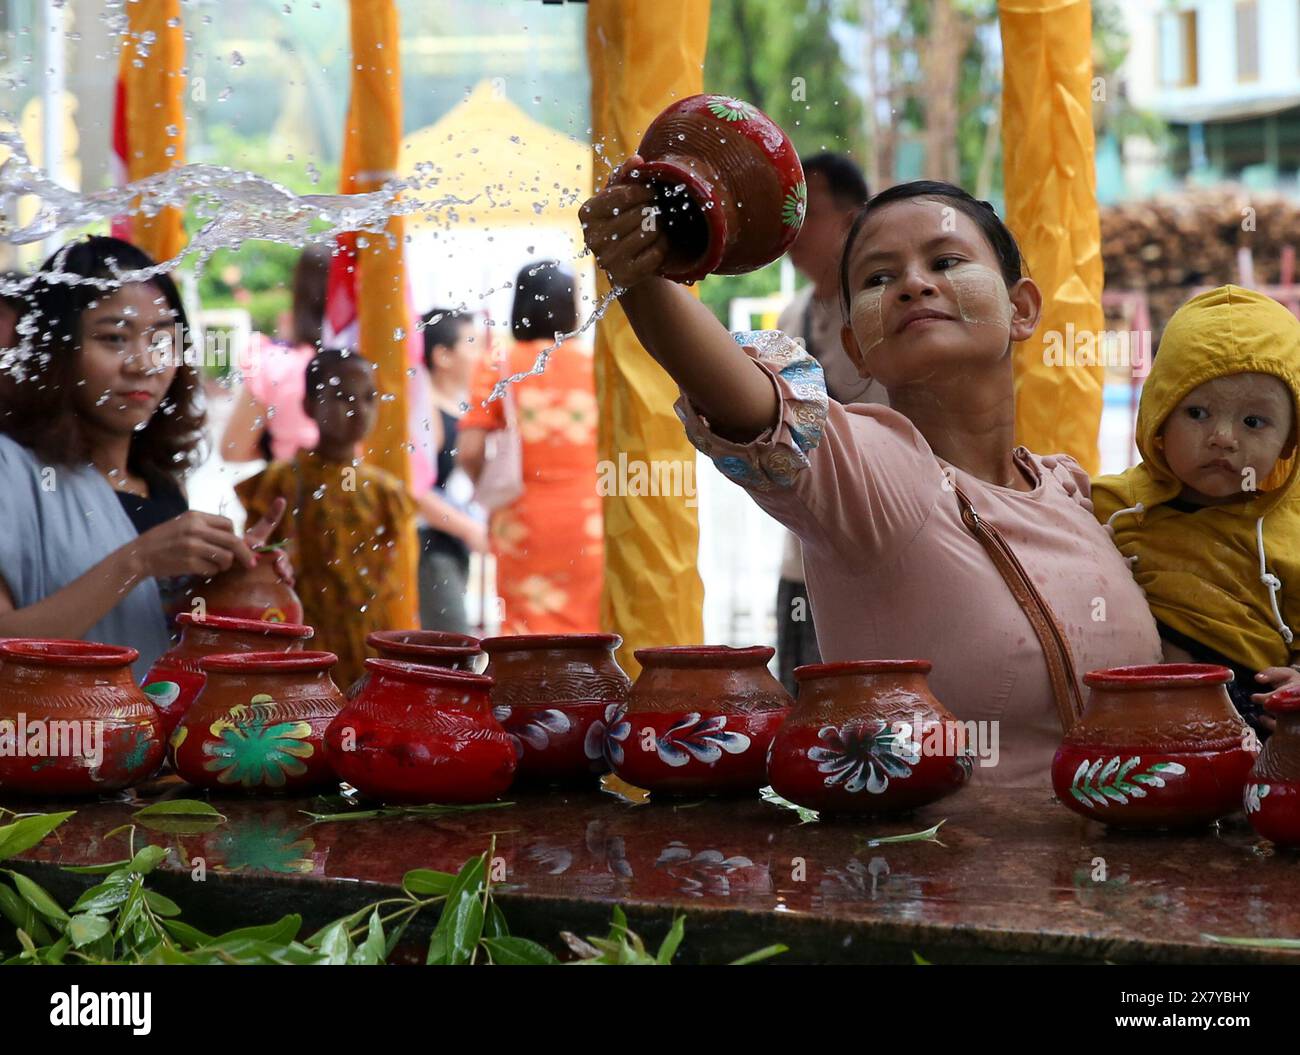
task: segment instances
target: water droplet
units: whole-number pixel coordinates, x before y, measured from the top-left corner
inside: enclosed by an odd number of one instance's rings
[[[228,85],[222,89],[218,96],[218,102],[224,102],[228,100],[233,93],[232,87]]]
[[[319,500],[323,498],[326,493],[326,487],[322,484],[313,492],[312,497],[315,500]]]
[[[246,62],[240,52],[236,50],[232,50],[230,57],[230,65],[233,67],[242,67]]]

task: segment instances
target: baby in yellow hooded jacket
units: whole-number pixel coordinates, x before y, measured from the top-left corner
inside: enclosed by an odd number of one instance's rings
[[[1279,303],[1262,294],[1230,284],[1197,296],[1182,306],[1169,321],[1141,395],[1135,436],[1143,462],[1123,473],[1095,479],[1091,494],[1097,518],[1112,528],[1117,546],[1129,559],[1158,625],[1166,661],[1215,663],[1230,667],[1235,675],[1228,692],[1250,725],[1266,733],[1272,724],[1262,707],[1271,692],[1300,680],[1296,666],[1300,625],[1300,490],[1297,486],[1296,428],[1300,394],[1300,321]]]

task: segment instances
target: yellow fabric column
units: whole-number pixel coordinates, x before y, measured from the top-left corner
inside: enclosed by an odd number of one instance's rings
[[[602,145],[595,158],[594,182],[602,188],[613,164],[634,152],[648,123],[672,100],[701,92],[710,3],[706,0],[667,0],[634,4],[616,0],[592,0],[588,9],[587,46],[592,85],[593,142]],[[701,643],[703,588],[697,569],[699,527],[695,509],[683,496],[611,496],[604,498],[605,572],[602,600],[602,624],[624,636],[620,662],[633,677],[639,669],[631,653],[636,647]],[[675,385],[639,344],[619,306],[615,303],[597,327],[595,372],[599,411],[599,457],[616,463],[621,454],[631,463],[678,462],[693,465],[695,455],[672,408],[678,393]],[[604,273],[598,271],[598,291],[602,296],[610,289]]]
[[[119,71],[125,89],[127,137],[127,178],[133,182],[185,163],[184,64],[184,41],[181,20],[181,0],[146,0],[126,5],[129,29],[123,40]],[[180,209],[168,206],[151,217],[139,212],[132,216],[132,236],[135,243],[159,262],[175,257],[186,243]],[[143,57],[136,46],[153,34]]]
[[[405,333],[410,325],[407,309],[403,217],[393,217],[388,223],[385,234],[358,234],[357,292],[360,353],[377,365],[379,389],[383,395],[376,427],[369,441],[366,460],[391,473],[409,487]],[[353,65],[342,182],[345,192],[360,193],[376,190],[396,174],[402,130],[399,23],[395,0],[351,0],[351,33]],[[419,627],[417,574],[418,550],[414,532],[408,532],[398,543],[396,573],[404,578],[400,600],[385,617],[393,630]]]
[[[1070,348],[1070,334],[1101,333],[1104,323],[1100,300],[1103,282],[1091,112],[1091,8],[1089,0],[999,0],[1004,71],[1002,128],[1007,222],[1023,249],[1028,271],[1044,292],[1043,318],[1034,337],[1015,348],[1017,441],[1038,454],[1069,453],[1091,474],[1099,471],[1098,435],[1102,408],[1104,368],[1045,364],[1048,333]]]

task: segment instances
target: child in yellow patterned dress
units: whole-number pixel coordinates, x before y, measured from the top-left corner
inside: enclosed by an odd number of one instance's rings
[[[235,488],[250,518],[260,517],[279,496],[289,504],[278,537],[291,542],[305,621],[317,630],[311,647],[333,651],[340,657],[333,678],[344,690],[364,672],[365,636],[375,630],[396,628],[391,611],[401,598],[397,585],[403,578],[394,573],[402,536],[415,534],[415,506],[398,478],[356,459],[356,450],[375,425],[379,400],[372,363],[353,352],[331,349],[320,352],[307,366],[304,408],[320,429],[316,448],[298,453],[291,461],[274,461],[262,472]]]

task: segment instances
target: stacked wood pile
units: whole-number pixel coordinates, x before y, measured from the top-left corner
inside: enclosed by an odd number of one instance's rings
[[[1169,316],[1199,287],[1239,281],[1238,249],[1251,248],[1256,286],[1282,283],[1283,247],[1290,245],[1300,250],[1300,200],[1228,185],[1102,207],[1100,218],[1102,251],[1107,291],[1147,290],[1155,334],[1159,334]]]

